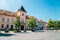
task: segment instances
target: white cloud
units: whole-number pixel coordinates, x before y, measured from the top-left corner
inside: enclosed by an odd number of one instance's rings
[[[5,0],[1,0],[0,3],[0,5],[7,5],[7,2]]]

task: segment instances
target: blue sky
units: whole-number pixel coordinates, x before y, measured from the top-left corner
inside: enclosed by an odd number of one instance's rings
[[[60,20],[60,0],[0,0],[0,9],[6,10],[14,12],[18,12],[17,11],[21,6],[22,4],[27,12],[27,16],[28,15],[34,16],[47,22],[50,18],[54,20]]]

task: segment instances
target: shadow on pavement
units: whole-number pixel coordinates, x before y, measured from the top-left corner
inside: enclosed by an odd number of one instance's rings
[[[6,36],[6,37],[15,35],[16,34],[12,34],[0,33],[0,36]]]

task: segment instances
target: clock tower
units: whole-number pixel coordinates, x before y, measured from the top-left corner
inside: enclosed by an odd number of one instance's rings
[[[24,30],[26,27],[26,11],[22,5],[20,9],[18,9],[18,14],[20,18],[21,26],[21,30]]]

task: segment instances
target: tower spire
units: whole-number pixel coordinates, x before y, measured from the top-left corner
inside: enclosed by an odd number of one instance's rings
[[[17,10],[20,11],[26,12],[26,11],[22,5],[20,9]]]

